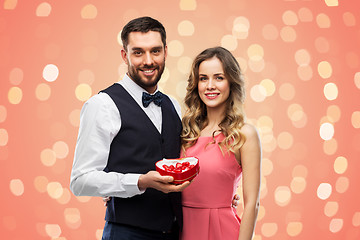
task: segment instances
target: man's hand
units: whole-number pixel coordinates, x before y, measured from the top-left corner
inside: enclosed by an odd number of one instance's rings
[[[232,207],[236,209],[239,204],[240,198],[241,197],[237,194],[235,194],[232,201]]]
[[[170,176],[162,176],[156,171],[149,171],[149,172],[140,176],[138,182],[138,188],[141,190],[145,190],[148,188],[153,188],[165,193],[174,192],[180,192],[190,185],[190,182],[188,181],[178,185],[173,184],[170,182],[173,182],[174,178]]]

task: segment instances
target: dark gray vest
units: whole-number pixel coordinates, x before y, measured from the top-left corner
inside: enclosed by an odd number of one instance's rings
[[[137,173],[144,174],[151,170],[155,170],[155,163],[164,158],[177,158],[180,154],[180,144],[181,122],[179,117],[170,99],[165,95],[162,102],[162,131],[161,135],[146,114],[125,89],[119,84],[114,84],[101,92],[109,94],[119,110],[121,118],[121,127],[119,132],[112,141],[109,156],[108,163],[104,171],[108,172],[131,173]],[[181,198],[181,193],[175,193],[165,194],[154,189],[149,188],[143,194],[128,198],[113,198],[108,203],[105,220],[153,230],[166,231],[171,228],[175,215],[181,229],[182,223]]]

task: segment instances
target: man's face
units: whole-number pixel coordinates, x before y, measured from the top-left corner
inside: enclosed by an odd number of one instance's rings
[[[164,47],[161,37],[160,32],[150,31],[146,33],[138,32],[132,32],[129,34],[127,47],[121,51],[122,57],[128,66],[128,73],[132,80],[150,93],[153,93],[156,89],[157,84],[160,79],[165,67],[165,61],[167,54],[167,46]]]

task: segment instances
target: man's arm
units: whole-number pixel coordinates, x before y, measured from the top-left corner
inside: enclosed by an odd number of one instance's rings
[[[76,146],[70,184],[70,188],[73,193],[78,196],[112,196],[125,198],[143,193],[137,186],[140,174],[124,174],[113,172],[107,173],[103,171],[107,164],[111,142],[118,132],[121,125],[121,121],[119,112],[116,106],[109,96],[104,93],[100,93],[87,101],[84,105],[81,112],[79,132]]]

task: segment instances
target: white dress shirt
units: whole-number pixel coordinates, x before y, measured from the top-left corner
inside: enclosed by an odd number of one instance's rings
[[[95,95],[85,102],[80,114],[80,124],[78,137],[75,151],[70,183],[70,188],[73,193],[78,196],[101,196],[99,197],[110,196],[126,198],[145,192],[139,190],[137,185],[140,174],[130,173],[125,174],[114,172],[107,173],[103,171],[107,164],[111,144],[113,139],[117,134],[121,127],[121,120],[119,111],[112,99],[108,94],[102,92]],[[126,74],[123,79],[117,83],[122,85],[125,89],[134,99],[144,111],[159,131],[161,133],[162,119],[161,108],[152,102],[146,109],[142,104],[142,93],[146,91],[135,83]],[[180,118],[181,114],[180,106],[175,99],[170,98]]]

